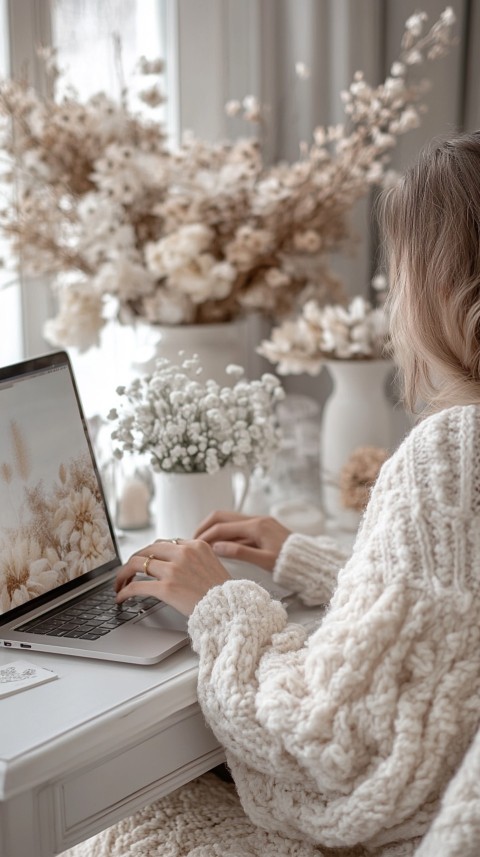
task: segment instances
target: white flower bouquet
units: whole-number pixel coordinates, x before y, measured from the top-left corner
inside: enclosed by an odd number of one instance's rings
[[[199,380],[202,369],[196,356],[177,365],[165,359],[158,360],[154,371],[150,374],[134,379],[128,387],[121,387],[116,390],[124,400],[118,410],[113,408],[108,417],[118,423],[111,436],[117,444],[114,454],[120,458],[126,453],[145,453],[149,455],[153,470],[184,473],[201,472],[214,473],[229,463],[239,468],[267,470],[280,441],[275,405],[284,395],[280,382],[275,376],[265,373],[260,380],[246,381],[241,367],[230,365],[226,372],[238,378],[232,387],[222,387],[213,380]]]
[[[176,150],[166,147],[163,125],[134,111],[125,90],[119,103],[99,93],[82,103],[71,89],[61,101],[38,95],[23,82],[7,80],[0,83],[0,144],[7,162],[5,181],[15,181],[15,194],[7,194],[0,215],[0,227],[20,259],[25,273],[52,275],[59,313],[47,323],[46,336],[52,344],[86,349],[97,342],[101,328],[112,315],[127,324],[140,319],[150,324],[198,324],[231,320],[244,312],[259,311],[279,322],[309,299],[340,301],[340,284],[330,268],[328,254],[342,246],[350,234],[348,215],[357,200],[389,179],[388,160],[399,136],[420,124],[426,85],[409,82],[410,69],[418,63],[445,55],[452,43],[453,10],[447,8],[429,30],[424,32],[426,17],[422,12],[408,19],[399,58],[382,84],[372,88],[358,71],[349,89],[341,94],[346,116],[345,125],[316,128],[311,144],[302,144],[298,161],[265,165],[258,140],[206,143],[188,136]],[[229,115],[242,111],[246,120],[262,122],[261,108],[251,95],[242,104],[229,102]],[[156,87],[146,88],[142,100],[154,106],[160,100]],[[59,75],[54,56],[46,56],[53,89]],[[160,65],[143,61],[141,74],[158,74]],[[300,78],[309,78],[302,63],[296,65]]]
[[[347,307],[339,304],[320,307],[315,301],[308,301],[304,306],[300,315],[295,320],[288,320],[278,327],[272,330],[271,339],[263,341],[257,351],[277,366],[278,374],[297,374],[305,372],[311,375],[318,375],[326,359],[380,359],[388,356],[388,319],[383,306],[374,308],[363,298],[357,295]]]

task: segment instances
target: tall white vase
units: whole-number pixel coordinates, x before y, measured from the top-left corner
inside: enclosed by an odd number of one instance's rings
[[[387,380],[393,369],[392,363],[387,360],[338,360],[327,362],[326,367],[333,382],[333,390],[325,404],[322,416],[320,451],[320,463],[322,475],[322,488],[324,507],[327,517],[339,528],[356,529],[362,514],[342,507],[339,484],[341,470],[355,449],[362,446],[373,446],[391,449],[394,438],[393,406],[386,393]]]
[[[181,325],[170,326],[164,325],[155,325],[139,330],[139,346],[134,365],[136,369],[145,372],[152,371],[158,358],[163,356],[173,362],[182,361],[178,351],[184,351],[186,356],[191,357],[194,353],[198,354],[203,370],[201,380],[213,379],[223,386],[230,386],[233,378],[225,373],[226,365],[233,363],[245,367],[247,359],[247,320],[243,318],[229,322],[213,324]]]

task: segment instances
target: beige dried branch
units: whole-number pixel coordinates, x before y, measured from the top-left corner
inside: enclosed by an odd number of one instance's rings
[[[11,466],[7,462],[3,462],[0,468],[1,477],[5,484],[10,484],[12,480],[13,475]]]
[[[13,451],[13,458],[17,474],[23,481],[27,481],[29,477],[31,469],[30,453],[21,428],[15,420],[11,420],[10,425],[10,432]]]

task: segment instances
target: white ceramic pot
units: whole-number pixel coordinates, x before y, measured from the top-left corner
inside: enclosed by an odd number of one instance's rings
[[[346,509],[341,505],[339,485],[340,472],[354,450],[362,446],[372,446],[391,449],[394,437],[393,406],[386,393],[387,381],[393,370],[393,364],[387,360],[337,360],[327,362],[326,367],[333,382],[333,390],[325,404],[322,415],[320,450],[320,461],[324,509],[328,518],[339,528],[356,529],[362,513]]]
[[[228,465],[213,474],[203,473],[171,473],[163,471],[153,474],[154,484],[155,529],[157,538],[191,538],[198,525],[212,512],[218,510],[241,511],[249,485],[248,475],[235,471]],[[243,477],[240,487],[238,481],[238,476]]]
[[[155,325],[139,328],[138,337],[139,342],[134,367],[142,372],[149,372],[154,369],[156,359],[163,356],[173,362],[182,361],[178,351],[184,351],[187,357],[197,353],[203,367],[202,380],[213,379],[223,386],[231,386],[235,379],[225,373],[226,366],[232,363],[246,367],[247,358],[247,320],[243,318],[229,322],[214,324],[188,325]]]

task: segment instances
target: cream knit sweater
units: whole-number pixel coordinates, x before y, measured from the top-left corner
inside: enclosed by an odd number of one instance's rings
[[[330,602],[321,626],[308,639],[303,628],[289,623],[284,608],[255,583],[234,580],[211,590],[197,606],[188,623],[193,646],[199,655],[199,700],[207,720],[226,751],[241,803],[250,821],[230,807],[222,825],[214,819],[222,803],[218,795],[202,805],[211,809],[187,838],[157,839],[154,850],[128,850],[135,840],[136,818],[110,831],[109,851],[100,837],[82,853],[96,854],[219,855],[279,855],[366,854],[429,857],[480,855],[480,740],[473,741],[480,719],[480,407],[466,406],[446,410],[419,423],[381,470],[349,561],[330,539],[292,535],[284,545],[274,572],[275,580],[299,592],[306,603]],[[185,789],[212,788],[232,801],[232,789],[206,779]],[[149,810],[161,825],[168,797]],[[439,799],[451,780],[440,815]],[[240,834],[232,845],[233,828]]]

